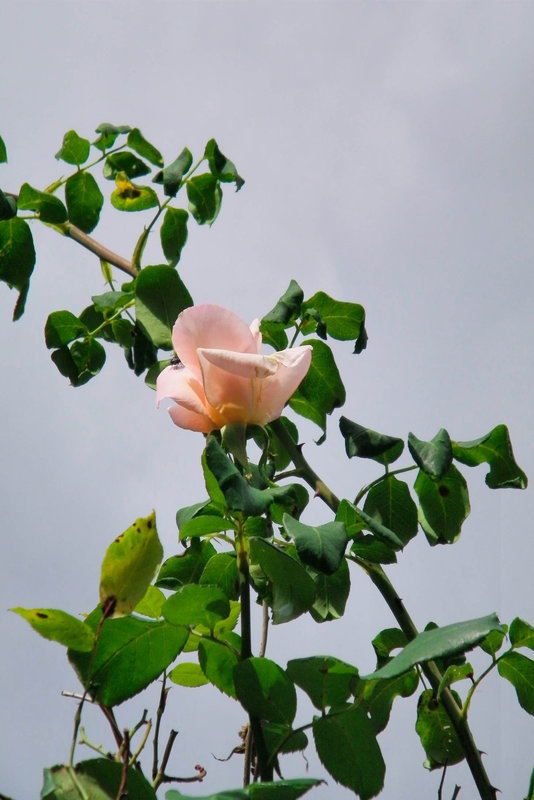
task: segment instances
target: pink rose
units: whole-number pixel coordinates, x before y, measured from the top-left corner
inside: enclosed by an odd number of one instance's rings
[[[311,363],[312,347],[307,345],[265,355],[260,353],[262,339],[257,319],[249,326],[230,310],[211,304],[203,304],[188,308],[181,312],[173,328],[172,342],[181,364],[169,366],[162,371],[157,380],[157,407],[163,398],[171,398],[175,404],[169,410],[173,422],[183,428],[207,433],[231,423],[239,422],[264,425],[280,416],[285,405],[305,376]]]

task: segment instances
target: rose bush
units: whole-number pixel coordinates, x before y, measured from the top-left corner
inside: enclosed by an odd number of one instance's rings
[[[173,328],[172,343],[181,363],[167,367],[158,377],[156,402],[158,407],[163,398],[170,398],[175,404],[168,409],[174,423],[183,428],[206,433],[236,422],[264,425],[280,416],[286,403],[304,378],[311,363],[312,348],[309,344],[266,355],[260,353],[262,338],[257,319],[249,326],[232,311],[214,304],[203,304],[188,308],[181,312]]]

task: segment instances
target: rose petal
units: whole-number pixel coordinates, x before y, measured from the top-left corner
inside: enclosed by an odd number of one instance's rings
[[[181,312],[173,328],[172,337],[173,346],[184,365],[190,369],[197,378],[201,381],[201,373],[197,355],[197,348],[216,348],[244,353],[257,353],[257,342],[252,332],[245,322],[232,311],[213,304],[203,304],[188,308]]]
[[[272,356],[279,361],[279,368],[275,374],[257,383],[258,392],[255,401],[255,417],[249,421],[259,424],[265,424],[281,416],[284,406],[299,386],[308,371],[311,362],[312,350],[310,344],[275,353]]]
[[[219,426],[208,416],[194,413],[183,407],[176,404],[167,409],[174,423],[178,426],[185,429],[195,431],[206,433],[210,432]]]
[[[278,360],[274,354],[270,356],[252,353],[239,353],[226,350],[202,348],[199,348],[198,353],[199,360],[204,374],[204,363],[206,361],[215,366],[234,375],[246,378],[264,378],[275,373],[278,368]]]
[[[250,329],[256,343],[256,350],[259,354],[262,344],[262,335],[260,329],[260,323],[258,319],[256,319],[250,324]]]

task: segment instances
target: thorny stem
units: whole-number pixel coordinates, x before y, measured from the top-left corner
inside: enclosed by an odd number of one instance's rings
[[[153,788],[157,789],[160,784],[164,779],[165,771],[175,740],[178,734],[177,730],[171,730],[161,763],[160,767],[157,773],[153,778]]]
[[[164,671],[162,678],[162,685],[160,694],[160,698],[156,714],[156,721],[153,742],[153,757],[152,778],[154,782],[158,774],[158,756],[159,736],[161,721],[165,708],[169,689],[166,686],[166,671]]]
[[[130,743],[128,730],[125,728],[123,738],[123,753],[122,751],[123,765],[121,775],[121,779],[118,791],[117,792],[116,800],[122,800],[122,798],[127,796],[127,784],[129,760],[129,747]]]
[[[450,690],[446,688],[442,691],[441,700],[459,739],[469,767],[482,800],[496,800],[496,789],[492,786],[481,759],[481,755],[473,739],[468,723]],[[282,443],[298,471],[300,476],[335,513],[339,505],[339,500],[331,491],[310,466],[302,454],[301,448],[292,438],[279,419],[270,423],[270,427]],[[418,630],[406,609],[403,602],[380,565],[355,556],[353,560],[367,573],[388,605],[399,625],[410,641],[418,635]],[[436,695],[441,683],[442,675],[433,660],[420,665],[423,672]]]

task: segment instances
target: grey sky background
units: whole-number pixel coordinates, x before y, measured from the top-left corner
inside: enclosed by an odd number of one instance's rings
[[[370,345],[358,358],[340,343],[336,351],[349,396],[342,413],[355,421],[392,435],[430,438],[443,426],[458,440],[478,438],[502,421],[509,425],[518,463],[533,477],[532,256],[534,249],[534,101],[533,4],[518,2],[126,2],[9,2],[0,2],[0,132],[8,148],[9,164],[0,166],[0,186],[15,192],[25,180],[42,189],[65,171],[53,158],[69,128],[90,138],[101,121],[139,126],[171,162],[186,145],[198,156],[213,136],[247,181],[239,195],[226,188],[221,215],[211,229],[192,228],[179,269],[196,302],[218,302],[250,321],[270,309],[293,276],[309,296],[318,290],[365,305]],[[79,614],[96,606],[101,558],[113,537],[155,507],[166,557],[178,551],[174,512],[205,497],[200,465],[203,437],[174,427],[164,410],[155,411],[153,393],[125,367],[121,354],[110,351],[104,372],[84,388],[72,390],[50,361],[42,331],[49,311],[66,308],[79,313],[104,287],[97,260],[70,241],[36,228],[38,262],[24,318],[10,322],[15,295],[2,285],[0,295],[3,379],[0,383],[2,536],[0,606],[57,607]],[[489,491],[483,467],[467,471],[473,511],[456,546],[431,550],[422,532],[388,572],[418,624],[446,624],[496,611],[505,623],[518,615],[534,623],[531,585],[533,492]],[[42,768],[68,759],[74,706],[59,690],[79,688],[60,646],[42,640],[19,618],[2,610],[0,791],[17,800],[39,797]],[[171,693],[164,730],[180,730],[168,770],[185,776],[199,762],[209,770],[205,782],[182,790],[197,796],[240,785],[242,765],[238,757],[223,765],[211,758],[229,754],[245,717],[238,706],[211,689],[175,689]],[[351,601],[343,620],[319,626],[306,619],[271,629],[268,654],[279,661],[327,652],[369,671],[375,666],[370,638],[395,622],[364,574],[353,571]],[[523,798],[534,762],[533,723],[502,679],[491,676],[475,695],[471,715],[475,736],[503,798]],[[389,728],[380,738],[388,769],[383,797],[436,798],[440,775],[421,769],[424,753],[414,733],[415,698],[396,701]],[[351,497],[377,474],[368,464],[347,461],[337,427],[339,413],[330,418],[328,441],[318,449],[313,425],[300,426],[306,454],[339,496]],[[128,257],[145,217],[121,214],[108,207],[95,236]],[[120,726],[133,726],[146,703],[154,709],[157,688],[119,711]],[[449,770],[446,797],[461,783],[461,798],[475,798],[475,789],[463,766]],[[107,742],[109,734],[90,708],[83,721],[92,740]],[[351,793],[331,781],[309,797],[348,798]],[[306,763],[299,755],[283,764],[285,777],[305,775]],[[321,523],[329,517],[315,499],[304,519]],[[309,776],[325,775],[310,747]],[[157,241],[152,241],[147,263],[162,261]],[[311,710],[302,699],[298,720],[311,720]],[[91,750],[79,748],[78,758],[92,758]]]

